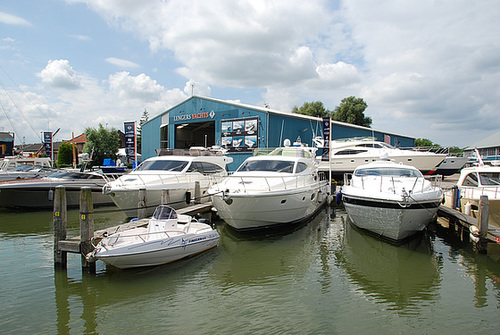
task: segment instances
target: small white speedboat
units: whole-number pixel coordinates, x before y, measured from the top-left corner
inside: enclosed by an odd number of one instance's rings
[[[372,232],[379,236],[395,241],[400,241],[419,231],[423,230],[430,222],[436,213],[443,197],[443,192],[440,186],[442,176],[429,176],[425,178],[419,170],[412,166],[400,164],[389,161],[376,161],[356,168],[353,174],[346,174],[342,191],[342,198],[346,210],[353,224],[358,227]]]
[[[146,227],[140,227],[117,233],[105,237],[96,245],[94,250],[86,256],[88,261],[101,260],[108,264],[122,269],[138,267],[153,266],[172,262],[203,252],[218,245],[219,233],[209,225],[204,223],[198,222],[188,215],[178,215],[174,209],[165,205],[161,205],[156,208],[153,216]]]

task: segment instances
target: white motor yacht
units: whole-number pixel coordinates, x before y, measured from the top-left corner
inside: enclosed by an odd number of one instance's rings
[[[212,200],[219,216],[233,229],[240,231],[256,230],[281,225],[288,225],[305,221],[315,215],[327,201],[328,183],[326,179],[318,170],[318,164],[314,157],[316,149],[299,146],[290,146],[275,149],[266,155],[261,155],[261,150],[255,148],[254,156],[247,158],[236,171],[208,191],[213,195]]]
[[[35,157],[13,156],[7,156],[0,159],[0,171],[7,171],[21,165],[33,165],[42,168],[52,168],[52,163],[49,157]]]
[[[192,150],[188,151],[176,150],[175,155],[158,156],[149,158],[142,162],[136,169],[105,185],[102,192],[108,194],[117,206],[129,217],[136,217],[139,200],[139,191],[144,189],[146,201],[146,216],[151,216],[156,207],[160,204],[163,191],[168,191],[167,203],[174,208],[179,209],[188,206],[194,198],[196,182],[200,184],[200,199],[195,199],[199,202],[208,202],[209,198],[206,192],[209,187],[222,180],[227,174],[226,165],[232,162],[232,158],[219,154],[211,155],[208,151]]]
[[[62,169],[45,177],[32,179],[21,179],[0,183],[0,207],[42,209],[53,209],[54,189],[60,185],[65,186],[67,207],[78,207],[80,202],[80,193],[82,187],[90,187],[92,194],[93,205],[112,205],[113,203],[109,196],[102,194],[102,188],[106,183],[110,181],[110,176],[106,175],[99,171],[86,171],[82,172]]]
[[[365,138],[351,138],[340,140],[334,140],[330,142],[330,162],[326,161],[322,161],[319,167],[321,171],[329,171],[330,168],[333,176],[339,179],[346,173],[352,173],[357,166],[379,160],[382,156],[387,155],[390,160],[395,162],[413,166],[419,170],[424,174],[432,174],[437,168],[440,163],[446,158],[446,154],[439,154],[431,152],[424,152],[413,150],[407,150],[396,148],[387,143],[378,141],[371,137]]]
[[[395,241],[400,241],[415,233],[423,230],[430,222],[436,214],[443,197],[443,192],[440,186],[441,176],[429,176],[425,178],[419,170],[415,167],[382,160],[359,166],[355,170],[353,174],[346,174],[342,191],[342,198],[346,210],[353,224],[358,227],[369,231],[379,236]]]
[[[196,221],[188,215],[178,215],[173,208],[165,205],[159,205],[155,211],[153,216],[149,221],[146,227],[139,227],[110,235],[104,238],[96,245],[94,250],[85,257],[90,261],[101,260],[108,264],[121,269],[159,265],[182,259],[203,252],[218,245],[219,235],[217,231],[207,224]]]
[[[9,170],[4,171],[0,171],[0,182],[10,181],[18,179],[36,178],[46,176],[55,172],[57,170],[47,167],[38,166],[30,164],[23,164],[15,167]]]

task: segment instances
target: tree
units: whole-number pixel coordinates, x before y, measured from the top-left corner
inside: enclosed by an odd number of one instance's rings
[[[65,142],[60,145],[58,149],[57,162],[57,166],[58,168],[69,167],[73,166],[73,146],[70,142]]]
[[[103,127],[100,123],[98,129],[91,128],[89,127],[85,129],[85,134],[87,141],[85,144],[83,151],[92,154],[93,149],[92,165],[98,166],[102,165],[105,158],[110,158],[116,161],[118,149],[120,148],[119,133],[115,128],[108,129]]]
[[[142,130],[142,126],[149,121],[149,114],[145,108],[139,122],[139,124],[136,130],[137,132],[137,147],[139,152],[140,152],[141,144]]]
[[[415,147],[427,147],[438,146],[438,145],[433,143],[431,140],[423,138],[418,138],[416,139],[415,140]]]
[[[313,101],[315,102],[305,102],[299,109],[297,106],[293,106],[292,113],[295,113],[307,115],[318,117],[329,117],[331,113],[329,110],[325,109],[322,102],[318,101]]]
[[[367,107],[366,102],[362,98],[358,98],[351,96],[341,100],[341,104],[335,108],[332,114],[332,118],[333,120],[362,126],[367,127],[371,127],[372,122],[372,118],[364,116],[364,112]]]

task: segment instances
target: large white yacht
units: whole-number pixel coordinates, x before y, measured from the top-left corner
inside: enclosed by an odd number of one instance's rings
[[[213,195],[213,203],[219,215],[229,226],[238,231],[248,231],[293,224],[305,221],[315,215],[327,202],[327,180],[318,170],[317,162],[314,157],[316,153],[311,153],[311,148],[299,146],[291,146],[275,149],[266,155],[260,155],[258,150],[254,150],[254,156],[247,158],[236,171],[208,191]]]
[[[194,149],[187,151],[175,149],[164,156],[151,157],[145,160],[134,170],[107,184],[103,188],[103,193],[108,194],[117,206],[129,217],[136,217],[139,200],[139,190],[144,189],[146,201],[146,215],[151,217],[156,207],[160,204],[163,191],[168,191],[168,205],[176,209],[188,206],[195,195],[196,181],[200,186],[200,199],[195,200],[199,202],[207,202],[209,198],[206,192],[208,188],[221,180],[227,175],[226,166],[234,160],[230,157],[225,156],[218,152],[212,155],[208,150]]]
[[[407,150],[396,148],[387,143],[378,141],[371,137],[364,138],[351,138],[331,141],[330,150],[330,162],[326,161],[321,161],[319,168],[322,171],[332,171],[332,175],[338,179],[341,179],[345,173],[352,173],[354,169],[360,165],[379,160],[383,156],[387,156],[391,161],[408,165],[413,166],[419,170],[424,174],[432,174],[437,168],[440,163],[446,158],[447,154],[438,154],[430,152],[424,152],[412,150]]]

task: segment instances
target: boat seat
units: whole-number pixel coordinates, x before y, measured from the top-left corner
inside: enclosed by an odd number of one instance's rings
[[[177,222],[180,224],[185,224],[189,223],[192,219],[192,217],[188,215],[180,214],[178,214]]]

